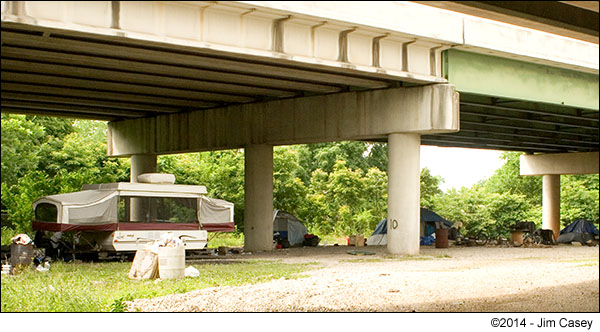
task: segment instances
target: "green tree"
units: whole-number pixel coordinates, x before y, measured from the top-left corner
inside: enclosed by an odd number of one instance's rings
[[[565,175],[561,176],[561,206],[560,206],[562,226],[565,226],[578,219],[586,219],[598,226],[599,222],[599,191],[598,187],[599,178],[597,174],[592,175]]]
[[[21,115],[15,115],[1,114],[1,182],[9,187],[16,184],[18,179],[22,177],[30,171],[37,169],[40,158],[40,146],[46,142],[46,135],[43,127]]]
[[[520,156],[523,154],[519,152],[504,152],[501,157],[505,161],[504,165],[497,169],[493,175],[487,180],[483,180],[483,185],[487,191],[495,193],[511,193],[524,195],[529,202],[534,205],[541,205],[542,180],[540,176],[520,176]]]
[[[441,191],[440,186],[445,180],[440,176],[433,176],[428,168],[424,167],[426,168],[421,169],[420,180],[420,201],[421,206],[435,211],[434,197],[442,194],[442,189]]]
[[[42,196],[80,190],[83,184],[122,181],[128,179],[128,167],[122,160],[106,157],[106,122],[58,119],[49,119],[42,117],[27,117],[16,115],[2,115],[2,165],[3,169],[2,188],[2,213],[7,215],[9,225],[18,230],[30,231],[33,217],[32,205],[34,201]],[[13,177],[4,178],[5,172]]]

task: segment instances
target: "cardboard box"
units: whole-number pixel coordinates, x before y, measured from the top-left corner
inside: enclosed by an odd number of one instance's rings
[[[351,246],[364,246],[365,243],[365,239],[363,235],[350,235],[350,236],[348,240],[348,245]]]

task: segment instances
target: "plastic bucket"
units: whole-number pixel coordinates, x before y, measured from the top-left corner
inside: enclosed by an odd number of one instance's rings
[[[523,244],[523,231],[518,230],[516,231],[511,231],[511,240],[513,245],[519,246]]]
[[[435,232],[436,239],[435,240],[435,247],[438,248],[448,248],[448,229],[436,229]]]
[[[177,279],[184,278],[185,274],[185,246],[178,246],[176,247],[158,247],[158,263],[159,275],[161,279]]]

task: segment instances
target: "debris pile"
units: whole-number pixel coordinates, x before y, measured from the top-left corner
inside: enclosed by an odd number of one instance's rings
[[[185,243],[179,238],[175,237],[173,233],[168,232],[162,235],[161,239],[147,244],[141,249],[136,252],[132,265],[128,274],[129,279],[139,279],[137,280],[164,278],[165,275],[168,279],[172,274],[174,269],[179,269],[178,265],[185,266]],[[181,275],[188,277],[195,277],[199,276],[199,271],[191,266],[186,269],[181,271]],[[165,254],[166,248],[172,249],[177,248],[181,248],[178,255],[174,255],[173,253]],[[175,264],[174,261],[181,261],[182,264]],[[163,272],[161,277],[161,268]]]

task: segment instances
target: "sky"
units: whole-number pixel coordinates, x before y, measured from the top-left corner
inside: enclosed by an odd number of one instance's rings
[[[439,187],[444,191],[453,188],[459,189],[464,186],[469,187],[481,180],[486,179],[493,175],[495,170],[501,167],[505,163],[500,157],[503,151],[477,149],[455,148],[446,148],[431,146],[421,146],[420,157],[421,168],[427,167],[433,175],[441,176],[445,181]]]

